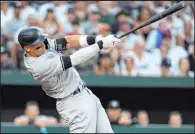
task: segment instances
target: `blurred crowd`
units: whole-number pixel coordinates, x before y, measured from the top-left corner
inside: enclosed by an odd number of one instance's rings
[[[39,28],[42,32],[47,34],[48,38],[55,38],[61,36],[73,35],[74,34],[81,35],[85,34],[90,35],[99,35],[103,37],[112,34],[120,35],[130,30],[134,27],[142,23],[154,15],[159,13],[179,2],[175,1],[94,1],[21,1],[16,1],[12,2],[8,1],[1,1],[1,69],[25,69],[23,63],[23,55],[24,53],[18,43],[17,36],[20,30],[26,27],[34,27]],[[187,7],[172,15],[153,24],[139,30],[122,38],[122,44],[117,45],[115,48],[111,48],[108,50],[103,50],[98,54],[86,62],[81,64],[76,67],[79,72],[88,73],[94,73],[98,75],[110,75],[133,76],[131,77],[140,76],[163,77],[175,76],[176,77],[194,77],[194,1],[187,1]],[[78,50],[72,49],[64,52],[65,55],[73,53]]]
[[[120,103],[118,100],[110,100],[107,107],[106,112],[110,121],[111,125],[130,126],[148,127],[148,126],[152,125],[150,122],[149,116],[147,112],[148,111],[142,110],[138,111],[134,118],[131,111],[129,109],[125,109],[121,108]],[[34,125],[44,130],[43,128],[45,128],[47,126],[61,125],[62,126],[68,126],[65,120],[62,118],[61,117],[57,118],[53,116],[44,115],[40,114],[40,111],[38,103],[35,101],[28,101],[26,104],[24,111],[24,114],[14,118],[13,123],[16,125]],[[169,113],[168,118],[169,118],[167,122],[168,125],[173,128],[178,128],[182,126],[182,116],[180,112],[176,111],[173,111]]]

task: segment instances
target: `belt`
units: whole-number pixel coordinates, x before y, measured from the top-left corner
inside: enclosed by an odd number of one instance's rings
[[[84,89],[87,87],[84,83],[82,86],[83,87],[77,87],[77,89],[72,93],[68,96],[64,98],[59,98],[56,100],[60,100],[58,101],[63,100],[67,98],[68,98],[68,97],[73,95],[73,96],[79,93]]]

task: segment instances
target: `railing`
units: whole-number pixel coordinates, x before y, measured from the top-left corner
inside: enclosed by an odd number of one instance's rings
[[[167,88],[165,87],[172,88],[193,88],[194,86],[194,78],[185,78],[171,77],[167,78],[149,77],[132,77],[112,76],[101,76],[90,74],[81,74],[81,78],[86,82],[88,86],[103,87],[158,87]],[[1,71],[1,84],[16,85],[39,85],[28,72],[24,71]]]
[[[126,127],[122,126],[113,125],[113,131],[116,133],[194,133],[194,126],[192,125],[183,125],[182,127],[178,128],[170,128],[169,126],[165,125],[151,125],[146,128],[143,128],[139,126],[130,126]],[[40,129],[34,126],[16,126],[11,123],[1,123],[1,133],[30,133],[40,133]],[[69,128],[65,126],[48,126],[50,127],[46,127],[47,131],[47,133],[69,133]]]

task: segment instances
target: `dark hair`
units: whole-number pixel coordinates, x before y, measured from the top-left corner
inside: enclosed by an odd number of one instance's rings
[[[31,106],[33,106],[31,105],[39,107],[38,103],[35,101],[30,101],[26,102],[26,106],[25,104],[26,107]]]
[[[121,11],[117,13],[115,17],[116,17],[116,20],[119,16],[123,15],[128,16],[130,16],[128,12],[125,10],[121,10]]]
[[[139,7],[139,13],[138,20],[142,19],[141,18],[141,14],[144,9],[146,9],[149,13],[149,19],[152,15],[152,13],[149,8],[145,7],[141,7],[140,9]]]
[[[172,116],[177,115],[182,116],[180,112],[178,111],[173,111],[169,113],[169,118]]]
[[[80,25],[79,21],[77,20],[76,20],[72,22],[72,25]]]

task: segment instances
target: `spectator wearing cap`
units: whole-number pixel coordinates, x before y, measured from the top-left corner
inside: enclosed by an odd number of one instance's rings
[[[118,120],[119,125],[124,126],[128,126],[132,125],[132,116],[130,110],[126,109],[123,109],[121,112],[120,116],[119,121]]]
[[[43,21],[44,27],[44,32],[46,32],[50,38],[56,36],[64,35],[64,31],[62,30],[62,26],[60,24],[57,20],[54,14],[54,10],[51,8],[49,8],[45,17]]]
[[[114,124],[118,124],[119,122],[118,123],[120,116],[121,110],[120,106],[120,102],[117,100],[112,100],[110,101],[109,102],[108,107],[106,111],[107,111],[107,114],[111,124],[113,125]]]
[[[171,61],[167,58],[163,58],[165,59],[162,59],[161,68],[161,77],[168,77],[172,76],[171,70],[170,69],[171,65]]]
[[[182,117],[181,113],[177,111],[174,111],[169,114],[169,118],[168,122],[169,126],[173,128],[177,128],[181,127],[182,123]]]
[[[4,46],[1,46],[1,69],[16,69],[16,66],[11,59],[10,59],[8,55],[8,51],[6,50]]]
[[[149,119],[148,114],[146,111],[142,110],[140,111],[138,111],[137,116],[137,124],[138,122],[137,126],[138,125],[141,127],[148,127],[149,123]]]
[[[38,103],[35,101],[28,101],[26,104],[25,110],[24,111],[24,115],[21,115],[15,118],[14,120],[14,124],[17,125],[34,125],[38,127],[43,128],[50,125],[57,125],[57,121],[56,118],[52,117],[53,116],[40,115],[40,111]]]

